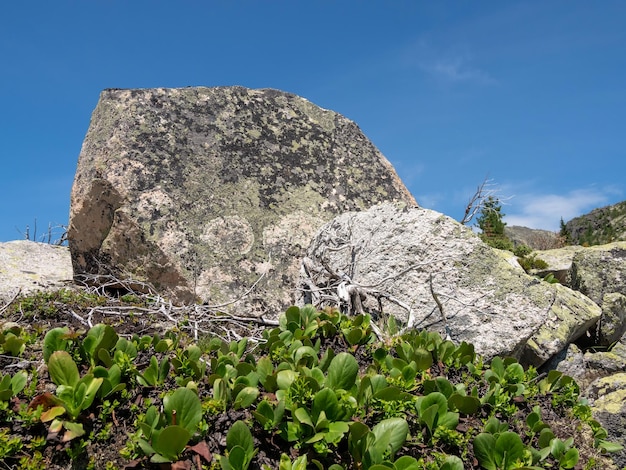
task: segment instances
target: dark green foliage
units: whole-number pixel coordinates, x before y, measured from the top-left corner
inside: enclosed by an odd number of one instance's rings
[[[545,269],[549,266],[545,261],[541,259],[536,257],[536,253],[522,257],[518,258],[518,261],[523,269],[527,272],[529,272],[534,269],[540,270]]]
[[[117,448],[117,468],[131,463],[149,469],[151,464],[183,460],[196,462],[201,454],[204,467],[232,469],[261,468],[297,469],[314,468],[333,470],[433,469],[494,468],[592,468],[600,452],[620,449],[606,440],[606,432],[591,416],[588,406],[578,398],[578,387],[572,378],[553,371],[540,381],[534,368],[525,369],[514,358],[495,358],[486,366],[469,343],[456,344],[429,331],[414,331],[379,342],[372,336],[368,315],[350,317],[331,309],[320,311],[310,306],[290,308],[280,319],[278,327],[264,331],[258,342],[243,340],[228,342],[213,336],[196,344],[180,332],[149,336],[118,334],[112,326],[96,325],[86,332],[63,328],[50,329],[44,342],[49,371],[37,379],[53,379],[56,389],[45,383],[31,389],[50,389],[55,393],[40,393],[35,401],[45,404],[46,410],[30,410],[19,416],[0,401],[0,434],[7,443],[3,449],[11,466],[23,454],[36,462],[39,448],[51,452],[60,442],[46,440],[46,436],[59,434],[73,458],[126,441],[124,448]],[[0,378],[2,397],[25,405],[29,402],[27,382],[37,380],[36,373],[22,372]],[[20,449],[9,444],[20,430],[39,436]],[[115,429],[124,436],[95,448],[95,444]],[[593,442],[581,441],[582,430],[586,430]]]
[[[486,243],[494,248],[513,251],[513,244],[509,238],[505,235],[504,230],[506,224],[503,220],[504,215],[500,201],[492,196],[489,196],[483,204],[480,215],[477,219],[477,223],[482,232],[481,239]]]
[[[588,246],[610,243],[616,241],[626,240],[626,200],[613,205],[596,209],[587,214],[575,218],[569,221],[565,224],[561,223],[561,235],[569,238],[569,244]]]

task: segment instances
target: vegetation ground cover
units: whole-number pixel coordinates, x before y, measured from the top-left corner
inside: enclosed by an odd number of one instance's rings
[[[276,325],[252,335],[237,321],[200,335],[185,326],[193,324],[192,312],[167,326],[161,320],[152,297],[132,294],[115,297],[87,290],[66,290],[18,298],[3,308],[0,335],[0,468],[39,469],[84,468],[267,469],[417,469],[610,468],[609,452],[618,448],[606,440],[606,431],[594,420],[574,380],[555,371],[541,374],[511,358],[494,358],[486,363],[469,343],[455,344],[425,330],[395,336],[393,323],[383,329],[388,335],[381,341],[373,335],[370,315],[348,316],[333,308],[320,311],[310,306],[289,308]]]

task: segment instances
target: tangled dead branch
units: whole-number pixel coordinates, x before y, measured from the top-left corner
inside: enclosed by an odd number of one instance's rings
[[[253,291],[260,278],[238,298],[218,305],[201,304],[183,305],[175,305],[158,294],[154,288],[146,283],[130,279],[118,279],[112,276],[81,276],[74,289],[106,299],[102,305],[91,305],[84,307],[71,303],[65,304],[61,301],[55,302],[56,308],[87,328],[101,322],[133,323],[133,333],[143,334],[144,332],[175,330],[186,332],[197,341],[201,336],[210,335],[217,336],[226,341],[246,337],[253,341],[261,341],[263,330],[267,327],[273,327],[279,325],[276,319],[259,316],[231,315],[221,311],[226,306],[237,302]],[[2,309],[6,309],[13,303],[17,303],[17,296]]]

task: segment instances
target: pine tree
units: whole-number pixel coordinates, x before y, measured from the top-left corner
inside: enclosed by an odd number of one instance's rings
[[[486,243],[493,247],[513,251],[513,244],[504,233],[506,223],[502,220],[505,214],[503,213],[500,201],[493,196],[489,196],[484,202],[481,211],[480,215],[477,219],[477,223],[482,232],[481,239]]]

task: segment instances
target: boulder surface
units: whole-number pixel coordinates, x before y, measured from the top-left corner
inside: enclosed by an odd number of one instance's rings
[[[9,301],[19,293],[26,294],[41,290],[53,290],[66,286],[72,279],[72,265],[68,247],[47,244],[24,240],[0,243],[0,301]]]
[[[223,310],[276,313],[291,304],[300,259],[316,229],[336,215],[346,211],[361,210],[383,201],[402,201],[415,206],[415,200],[399,179],[391,164],[364,135],[355,123],[332,111],[325,110],[300,97],[272,89],[253,90],[240,87],[209,88],[104,90],[96,107],[79,158],[72,194],[68,235],[75,276],[94,279],[107,276],[146,282],[178,304],[201,300]]]
[[[473,343],[477,351],[489,357],[496,355],[514,355],[533,365],[541,365],[594,325],[600,315],[600,308],[586,297],[563,286],[547,283],[527,274],[509,262],[510,256],[486,245],[469,229],[446,216],[430,210],[393,204],[381,204],[366,211],[341,214],[319,230],[314,239],[302,264],[302,303],[310,302],[320,305],[341,301],[344,309],[368,311],[381,321],[387,315],[392,315],[410,328],[425,328],[438,331],[457,342],[464,341]]]

